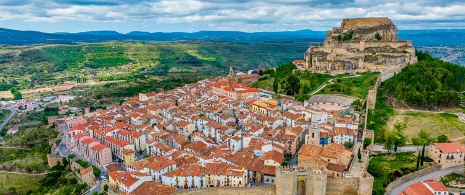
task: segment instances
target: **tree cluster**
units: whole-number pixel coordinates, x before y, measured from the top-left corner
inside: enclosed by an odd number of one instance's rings
[[[399,100],[409,104],[428,109],[441,108],[441,106],[458,106],[463,95],[461,92],[465,91],[465,68],[436,58],[432,58],[429,54],[416,51],[419,61],[419,62],[415,64],[407,66],[398,74],[397,74],[386,82],[386,90],[392,104],[394,96]]]

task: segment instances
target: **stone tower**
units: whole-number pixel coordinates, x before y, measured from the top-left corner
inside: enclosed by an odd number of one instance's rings
[[[305,195],[325,195],[326,193],[327,179],[327,171],[325,167],[317,164],[316,164],[309,167],[305,167],[305,171],[307,172],[305,180]]]
[[[369,90],[369,93],[367,101],[367,109],[371,109],[374,110],[375,108],[376,100],[377,90]]]
[[[236,82],[236,77],[234,73],[234,71],[232,65],[230,66],[230,70],[227,78],[229,83],[233,82]]]
[[[306,140],[306,144],[316,145],[320,145],[320,128],[317,122],[314,122],[312,121],[310,126],[309,127],[308,135]]]
[[[292,166],[283,166],[281,167],[276,167],[276,175],[275,179],[276,189],[276,195],[296,195],[297,193],[297,172],[296,167]]]

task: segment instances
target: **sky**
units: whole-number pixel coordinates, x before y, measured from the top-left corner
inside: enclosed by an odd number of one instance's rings
[[[204,30],[259,32],[289,31],[307,29],[322,31],[329,31],[332,27],[339,26],[343,18],[368,17],[389,17],[399,29],[465,29],[465,0],[318,0],[101,0],[97,1],[87,0],[0,0],[0,28],[7,28],[21,30],[32,30],[46,32],[76,32],[106,30],[111,30],[123,33],[134,31],[161,32],[194,32]]]

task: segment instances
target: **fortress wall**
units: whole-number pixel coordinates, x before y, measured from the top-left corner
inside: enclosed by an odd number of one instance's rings
[[[219,195],[217,194],[226,195],[264,195],[262,194],[272,195],[276,194],[275,192],[276,188],[273,184],[268,186],[264,186],[244,187],[225,187],[205,188],[201,188],[193,189],[177,192],[174,194],[181,195],[200,195],[198,194],[207,195]]]
[[[373,177],[367,173],[365,173],[369,175],[369,177],[362,178],[360,179],[359,190],[359,195],[372,195],[373,186],[374,182],[374,177]]]
[[[358,192],[358,188],[360,180],[360,178],[358,177],[352,177],[348,178],[337,178],[329,179],[327,180],[326,193],[328,195],[332,195],[351,194],[357,194]]]
[[[349,18],[343,19],[343,22],[341,23],[341,27],[346,29],[350,29],[356,27],[370,27],[379,26],[380,24],[387,23],[391,23],[392,25],[392,21],[386,17],[381,17],[379,18]]]
[[[383,46],[389,45],[390,47],[397,48],[404,46],[412,47],[412,43],[409,41],[382,41],[376,42],[368,41],[366,42],[365,43],[365,48],[372,47],[385,47]]]

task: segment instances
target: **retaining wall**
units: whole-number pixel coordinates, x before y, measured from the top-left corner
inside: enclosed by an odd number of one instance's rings
[[[409,174],[405,175],[404,176],[399,178],[393,182],[389,184],[386,188],[386,194],[389,195],[393,189],[407,182],[426,175],[440,170],[442,166],[440,165],[436,165],[423,169],[419,170]]]

